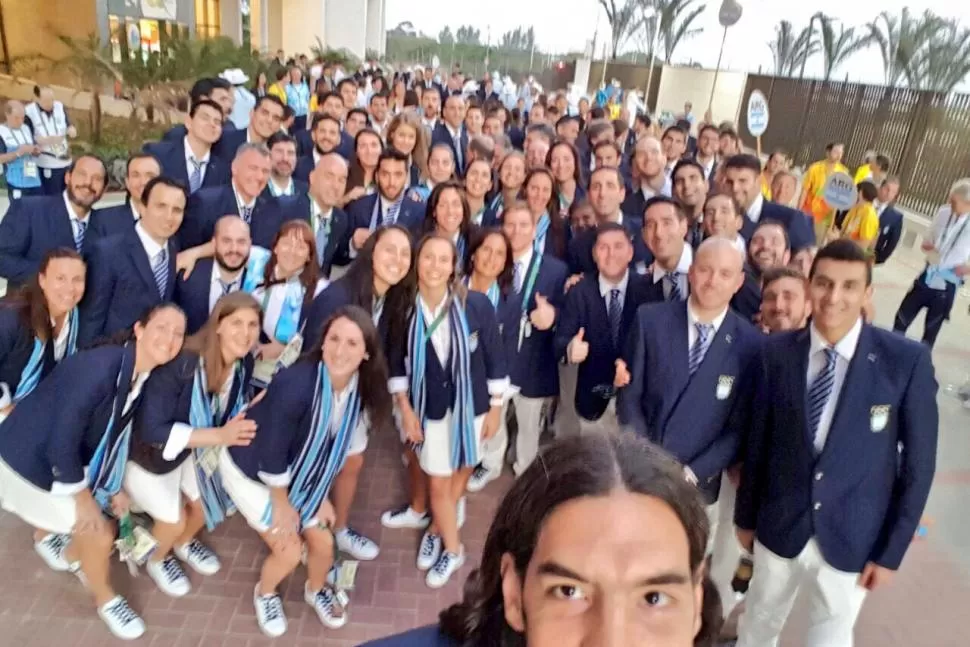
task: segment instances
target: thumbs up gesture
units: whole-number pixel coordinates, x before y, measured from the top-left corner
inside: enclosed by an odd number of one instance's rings
[[[580,328],[576,335],[571,340],[567,347],[567,353],[568,359],[571,364],[580,364],[587,359],[589,352],[589,343],[584,340],[585,328]]]
[[[543,295],[536,293],[535,299],[536,305],[535,309],[530,314],[530,322],[535,329],[543,331],[548,330],[554,325],[556,312],[554,308]]]
[[[616,371],[615,370],[614,386],[617,388],[621,388],[627,386],[632,379],[625,361],[621,359],[617,359],[615,363]]]

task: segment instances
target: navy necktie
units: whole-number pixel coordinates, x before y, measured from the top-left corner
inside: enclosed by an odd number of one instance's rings
[[[251,225],[252,215],[254,207],[248,206],[242,206],[240,209],[240,214],[241,218],[245,221],[247,225]]]
[[[165,298],[168,279],[168,275],[167,250],[163,248],[155,257],[152,268],[155,281],[161,298]]]
[[[608,314],[614,348],[619,349],[620,341],[620,331],[622,316],[621,291],[615,288],[610,290],[609,297]]]
[[[191,156],[189,160],[192,167],[192,171],[189,180],[190,193],[194,193],[202,186],[203,180],[203,176],[202,171],[205,165],[205,161],[200,161]]]
[[[697,331],[697,337],[689,352],[689,374],[692,376],[700,366],[709,347],[713,336],[714,327],[712,324],[698,323],[694,324]]]
[[[837,352],[831,348],[824,349],[825,357],[825,365],[812,382],[808,392],[808,418],[809,430],[817,451],[821,449],[817,445],[818,430],[822,414],[833,393],[837,361]]]
[[[667,301],[683,301],[683,295],[680,288],[679,278],[682,274],[679,272],[672,272],[664,275],[664,280],[668,282],[669,289],[667,297]]]
[[[83,246],[86,230],[88,223],[85,221],[77,220],[77,228],[74,237],[74,241],[77,252],[81,253],[83,249]]]

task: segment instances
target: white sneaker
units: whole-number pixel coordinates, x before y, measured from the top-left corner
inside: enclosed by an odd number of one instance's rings
[[[197,539],[193,538],[190,542],[182,546],[177,546],[173,548],[175,555],[181,560],[190,566],[196,572],[203,575],[213,575],[219,572],[221,564],[215,553],[208,547]]]
[[[437,589],[443,587],[454,573],[463,565],[465,560],[463,547],[460,554],[456,554],[451,552],[443,552],[432,568],[428,572],[426,578],[426,583],[430,588]]]
[[[261,631],[268,637],[275,638],[283,635],[287,629],[287,621],[280,596],[276,593],[265,596],[259,594],[259,584],[257,583],[254,593],[254,604],[257,622]]]
[[[315,592],[310,590],[305,584],[305,600],[315,611],[322,624],[327,627],[333,629],[338,629],[346,625],[349,616],[339,603],[332,589],[327,587]]]
[[[335,532],[336,539],[339,550],[350,555],[356,559],[362,561],[370,561],[376,559],[380,551],[378,544],[349,527],[347,527]]]
[[[456,515],[457,523],[458,528],[460,529],[464,526],[466,519],[466,510],[467,504],[466,497],[460,497],[457,503]]]
[[[34,543],[34,550],[53,571],[64,572],[72,570],[72,564],[67,561],[65,553],[71,539],[70,535],[53,533],[52,532],[39,541]]]
[[[468,483],[466,488],[468,492],[475,493],[479,492],[484,489],[487,484],[498,477],[500,474],[489,469],[479,464],[475,469]]]
[[[162,592],[172,597],[183,597],[191,591],[191,583],[180,564],[173,555],[169,554],[159,562],[151,561],[146,562],[146,571]]]
[[[135,640],[145,633],[145,624],[138,614],[129,606],[125,598],[117,596],[98,609],[98,614],[105,623],[112,634],[121,640]]]
[[[384,527],[394,529],[410,528],[419,529],[423,529],[429,526],[431,519],[428,513],[419,513],[413,510],[408,504],[399,508],[385,512],[381,518],[381,522]]]
[[[422,571],[427,571],[438,561],[442,548],[441,536],[425,532],[422,538],[418,553],[416,564],[418,569]]]

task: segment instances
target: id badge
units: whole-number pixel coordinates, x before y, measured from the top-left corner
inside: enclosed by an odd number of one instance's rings
[[[531,322],[526,322],[525,327],[524,337],[527,338],[531,337],[533,329]]]
[[[28,160],[24,162],[23,169],[23,177],[32,179],[37,178],[39,174],[38,167],[36,161],[32,160]]]
[[[198,460],[199,464],[206,476],[211,478],[218,468],[219,460],[219,450],[215,447],[207,447],[202,453]]]
[[[44,173],[44,178],[48,180],[52,178],[52,173],[51,169],[45,169],[43,175]]]

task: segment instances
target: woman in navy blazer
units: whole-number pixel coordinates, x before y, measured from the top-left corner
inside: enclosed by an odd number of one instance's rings
[[[457,271],[459,275],[463,273],[468,260],[469,243],[477,227],[471,221],[470,207],[464,197],[460,183],[452,179],[436,186],[430,195],[422,232],[426,234],[432,233],[451,240],[455,245],[458,255]]]
[[[142,405],[135,418],[130,459],[125,472],[124,490],[135,505],[154,519],[152,533],[158,544],[145,569],[164,594],[179,598],[190,592],[190,582],[176,556],[201,575],[214,575],[221,567],[217,555],[196,537],[204,526],[212,531],[226,516],[229,501],[219,479],[213,475],[221,446],[249,445],[256,431],[255,423],[245,418],[252,367],[250,351],[259,337],[261,310],[258,302],[248,293],[236,292],[219,298],[205,326],[185,343],[186,349],[173,361],[154,371],[146,386]]]
[[[511,247],[508,239],[501,230],[495,229],[480,230],[472,242],[465,273],[465,283],[469,290],[484,294],[495,309],[499,333],[501,337],[514,308],[510,309],[509,295],[513,277]],[[483,443],[481,461],[469,479],[467,490],[474,493],[479,491],[502,473],[508,442],[505,411],[508,403],[506,398],[500,420],[499,430],[494,436]],[[507,367],[511,360],[506,349]]]
[[[427,167],[428,175],[422,179],[419,185],[411,188],[408,194],[412,199],[423,203],[427,202],[433,189],[440,184],[455,179],[456,173],[456,166],[453,149],[450,144],[438,142],[431,147],[428,157]]]
[[[522,188],[520,198],[526,202],[536,224],[535,245],[537,251],[541,254],[549,255],[561,260],[565,260],[568,241],[567,221],[561,214],[560,200],[555,191],[555,183],[552,173],[543,166],[529,171]]]
[[[407,229],[399,225],[380,228],[370,237],[345,275],[327,287],[311,304],[304,328],[305,347],[314,348],[319,344],[323,324],[337,311],[344,306],[355,305],[369,313],[378,329],[381,345],[385,352],[396,341],[403,339],[406,332],[407,318],[414,301],[413,276],[411,272],[411,237]],[[368,441],[368,425],[362,424],[357,428],[348,450],[348,456],[333,486],[333,502],[336,513],[335,532],[339,549],[361,560],[374,560],[379,554],[378,544],[348,526],[350,509],[354,499]],[[422,525],[409,527],[423,527],[427,525],[426,514],[423,510],[413,518]]]
[[[546,166],[551,170],[555,183],[554,189],[560,204],[560,217],[568,224],[570,206],[585,197],[586,192],[582,185],[582,179],[580,168],[579,154],[575,146],[563,140],[554,144],[547,153]]]
[[[248,415],[260,429],[253,444],[233,447],[220,453],[219,474],[237,509],[270,547],[253,595],[259,628],[270,637],[280,636],[288,629],[278,586],[301,562],[301,544],[306,543],[308,576],[303,595],[326,627],[339,628],[347,622],[345,594],[327,585],[327,577],[334,560],[333,524],[335,515],[328,496],[335,477],[346,458],[354,429],[364,415],[375,428],[388,428],[391,423],[391,400],[387,390],[387,369],[376,328],[367,312],[350,305],[335,312],[324,325],[322,343],[312,348],[300,361],[280,372],[265,392],[266,396],[251,408]]]
[[[501,225],[505,206],[517,201],[526,177],[526,168],[524,154],[519,151],[512,151],[506,155],[498,169],[498,184],[495,195],[488,206],[482,220],[482,225],[488,227]]]
[[[483,158],[471,161],[467,167],[463,187],[464,196],[469,205],[470,218],[472,223],[477,226],[482,226],[489,206],[488,200],[493,184],[493,171],[490,161]]]
[[[421,542],[417,560],[418,569],[428,571],[426,582],[430,588],[441,588],[465,561],[464,551],[459,538],[459,500],[478,461],[483,439],[491,438],[498,431],[503,402],[508,383],[504,351],[495,318],[495,309],[484,294],[466,291],[457,280],[457,253],[450,239],[431,234],[422,239],[416,248],[417,294],[406,342],[395,343],[390,356],[392,378],[388,384],[400,411],[403,438],[408,444],[407,453],[412,494],[429,492],[433,519]]]
[[[81,352],[65,360],[0,424],[0,493],[4,508],[38,529],[72,536],[63,556],[75,572],[79,567],[96,602],[98,613],[112,633],[123,639],[135,639],[144,632],[144,622],[112,588],[109,579],[109,563],[114,541],[114,530],[104,516],[108,513],[120,518],[128,513],[129,501],[121,486],[130,443],[132,419],[140,404],[142,387],[152,371],[172,360],[181,349],[186,324],[184,314],[173,304],[160,304],[145,313],[126,336],[131,337],[124,345],[109,345]]]

